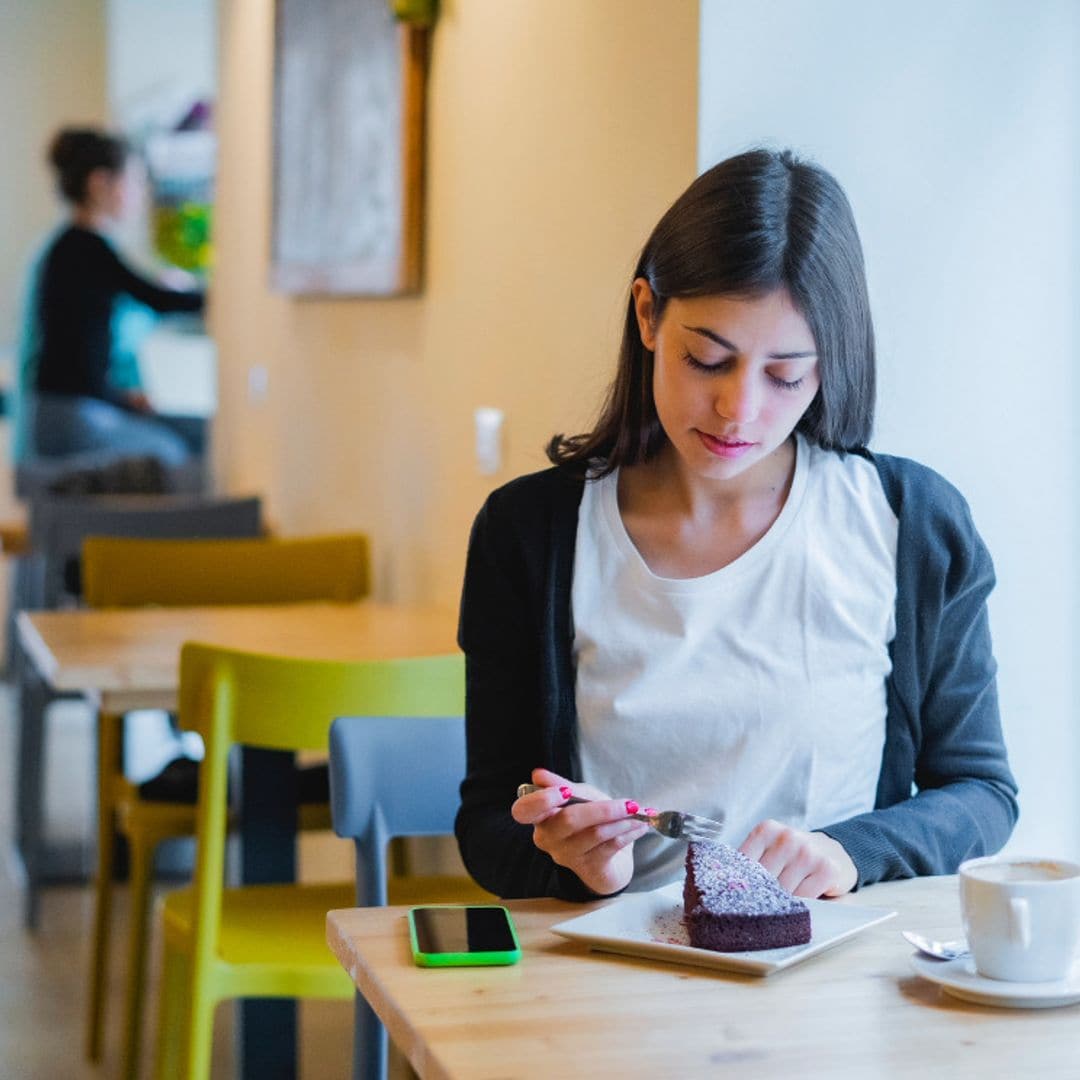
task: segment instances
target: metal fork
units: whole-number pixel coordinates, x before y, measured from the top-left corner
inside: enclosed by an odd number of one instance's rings
[[[649,814],[642,812],[626,815],[645,822],[665,837],[687,841],[712,842],[720,842],[722,838],[723,820],[717,821],[680,811],[667,810]],[[516,796],[520,797],[544,789],[540,786],[527,783],[519,785]],[[574,796],[564,801],[563,806],[593,801]]]

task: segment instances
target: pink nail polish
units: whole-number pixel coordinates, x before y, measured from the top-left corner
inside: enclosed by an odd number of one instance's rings
[[[652,807],[647,807],[643,812],[647,816],[657,816],[659,813],[658,809]]]
[[[568,800],[573,797],[572,795],[572,791],[569,786],[564,785],[559,788],[560,794],[564,800]]]
[[[625,801],[625,807],[627,815],[633,815],[638,813],[640,808],[638,803],[634,800],[630,799]]]

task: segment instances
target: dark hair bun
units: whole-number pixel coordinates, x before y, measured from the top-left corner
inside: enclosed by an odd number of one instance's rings
[[[61,193],[71,203],[80,203],[86,198],[88,177],[96,170],[104,168],[111,172],[121,172],[124,166],[128,151],[127,143],[121,138],[90,128],[65,128],[58,132],[50,142],[47,157],[56,172]]]

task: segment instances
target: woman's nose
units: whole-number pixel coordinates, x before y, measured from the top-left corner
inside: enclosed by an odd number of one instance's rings
[[[761,392],[756,380],[748,375],[734,374],[718,392],[714,407],[716,412],[723,418],[742,423],[751,422],[757,418],[761,405]]]

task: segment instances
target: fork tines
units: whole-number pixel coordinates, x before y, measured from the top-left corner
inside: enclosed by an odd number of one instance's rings
[[[679,837],[688,841],[720,842],[722,838],[722,827],[720,823],[690,814],[684,813],[678,815],[681,820],[679,824]]]

